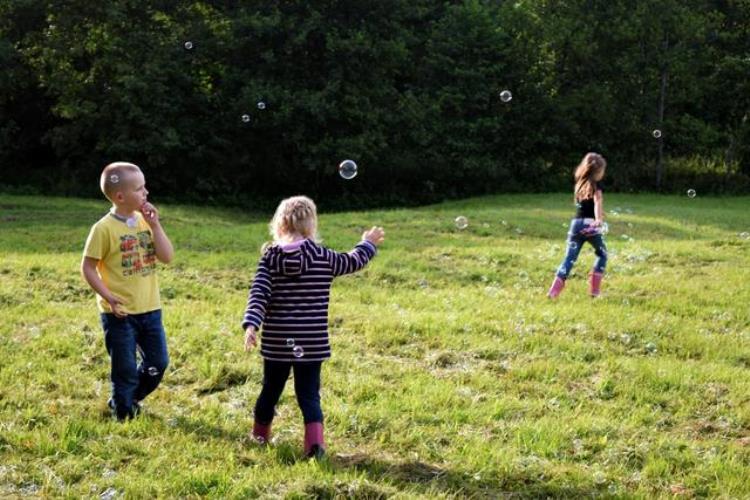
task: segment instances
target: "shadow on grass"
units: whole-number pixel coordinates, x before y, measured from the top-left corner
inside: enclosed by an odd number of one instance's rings
[[[218,438],[226,440],[233,443],[247,439],[246,432],[241,429],[230,431],[222,427],[207,422],[199,418],[192,418],[184,416],[171,417],[165,421],[165,425],[175,429],[182,434],[193,434],[201,437],[201,439],[208,438]],[[162,417],[150,417],[155,419],[164,420]]]
[[[327,459],[327,466],[334,471],[353,470],[360,473],[364,473],[368,480],[389,484],[398,489],[426,494],[442,494],[467,498],[576,498],[606,495],[606,491],[586,484],[578,485],[549,481],[536,470],[515,470],[510,473],[499,471],[477,475],[464,471],[459,471],[417,460],[389,461],[362,454],[336,455]]]
[[[134,418],[117,423],[123,425],[132,424],[142,426],[150,432],[155,432],[157,428],[172,429],[179,434],[200,436],[201,440],[209,438],[214,439],[222,439],[232,443],[248,441],[247,433],[242,429],[231,431],[198,418],[187,416],[175,416],[165,417],[146,409]],[[107,406],[103,406],[98,412],[99,420],[117,422],[112,412]]]

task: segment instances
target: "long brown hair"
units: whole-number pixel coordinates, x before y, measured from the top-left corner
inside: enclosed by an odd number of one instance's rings
[[[575,180],[574,199],[575,202],[588,199],[593,198],[595,189],[596,182],[600,181],[603,177],[607,162],[599,153],[590,152],[585,155],[580,163],[575,170],[574,176]]]

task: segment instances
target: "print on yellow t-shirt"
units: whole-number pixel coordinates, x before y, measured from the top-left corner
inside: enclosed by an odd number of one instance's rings
[[[141,215],[137,213],[135,227],[130,227],[124,222],[119,220],[110,213],[98,221],[92,228],[85,246],[84,255],[98,260],[97,270],[104,283],[112,293],[124,300],[123,308],[127,313],[136,314],[152,311],[160,308],[160,302],[156,269],[156,252],[150,228]],[[97,295],[99,310],[103,312],[112,312],[108,302]]]

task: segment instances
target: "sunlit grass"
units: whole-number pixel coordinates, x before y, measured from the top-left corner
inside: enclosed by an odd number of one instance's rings
[[[330,316],[333,356],[324,366],[322,392],[330,459],[317,465],[301,458],[302,421],[290,385],[278,409],[274,446],[259,449],[246,438],[261,377],[261,358],[243,353],[239,323],[270,214],[185,206],[161,206],[165,227],[177,250],[174,264],[159,270],[171,364],[162,386],[148,400],[145,416],[123,425],[110,421],[106,409],[109,365],[92,293],[78,275],[80,252],[90,226],[109,208],[101,201],[0,195],[0,495],[92,496],[335,497],[454,497],[473,496],[572,497],[595,494],[651,497],[679,495],[750,497],[750,242],[738,234],[750,230],[750,198],[697,198],[607,194],[610,230],[608,245],[612,256],[601,300],[587,298],[585,278],[594,254],[585,250],[560,300],[550,303],[543,295],[561,258],[570,203],[568,194],[486,197],[416,209],[322,214],[320,224],[324,243],[340,251],[351,248],[364,228],[376,223],[386,227],[388,240],[367,270],[334,283]],[[468,217],[469,227],[461,232],[452,222],[458,214]]]

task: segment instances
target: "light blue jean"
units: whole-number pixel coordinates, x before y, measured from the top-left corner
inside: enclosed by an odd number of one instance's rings
[[[593,246],[597,258],[594,264],[593,272],[603,273],[606,267],[607,261],[607,249],[602,235],[593,227],[588,222],[591,219],[574,218],[571,221],[567,237],[567,249],[566,254],[556,273],[558,277],[564,280],[568,277],[574,265],[577,260],[583,244],[587,242]]]

